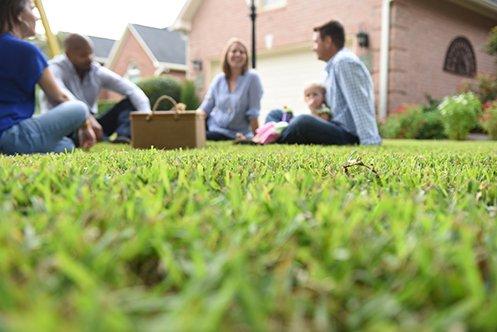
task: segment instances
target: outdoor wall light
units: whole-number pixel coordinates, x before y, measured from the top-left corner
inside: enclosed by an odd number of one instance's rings
[[[199,71],[199,72],[203,70],[203,64],[202,60],[198,59],[194,59],[196,60],[192,60],[192,64],[193,68],[195,71]]]
[[[362,48],[369,48],[369,37],[368,33],[364,32],[365,31],[361,31],[355,36],[357,37],[358,45]]]

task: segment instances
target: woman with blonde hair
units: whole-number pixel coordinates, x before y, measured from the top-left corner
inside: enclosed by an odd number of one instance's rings
[[[216,76],[211,83],[208,91],[199,109],[200,111],[204,112],[207,118],[207,139],[216,141],[225,140],[233,140],[240,134],[249,138],[253,137],[258,126],[258,118],[260,111],[260,104],[263,92],[261,82],[258,75],[255,71],[248,68],[249,61],[247,48],[241,40],[237,39],[231,39],[227,44],[223,57],[222,66],[223,72]]]
[[[74,142],[66,136],[78,130],[79,145],[85,148],[93,146],[96,141],[94,132],[88,120],[89,113],[86,105],[81,102],[70,101],[58,86],[48,67],[47,61],[39,49],[23,39],[34,36],[37,18],[33,12],[34,6],[32,0],[1,0],[0,5],[0,53],[2,57],[0,64],[0,154],[19,154],[42,153],[72,151],[75,146]],[[41,115],[33,116],[35,109],[35,87],[36,83],[58,106],[46,113]]]

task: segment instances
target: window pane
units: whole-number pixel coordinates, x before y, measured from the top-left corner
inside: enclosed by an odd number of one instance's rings
[[[283,5],[286,3],[286,0],[263,0],[262,2],[264,7],[269,7]]]

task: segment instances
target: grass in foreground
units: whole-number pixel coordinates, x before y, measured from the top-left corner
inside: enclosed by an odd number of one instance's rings
[[[497,326],[497,143],[468,143],[388,141],[380,148],[293,147],[289,146],[239,147],[219,143],[202,150],[161,152],[104,147],[88,153],[54,156],[0,157],[0,330],[169,330],[173,331],[228,330],[378,330],[451,329],[492,330]],[[345,172],[343,166],[352,164],[352,159],[372,166],[379,176],[364,166],[349,166]]]

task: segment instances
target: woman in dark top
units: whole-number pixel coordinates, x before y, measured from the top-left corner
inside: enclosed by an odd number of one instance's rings
[[[47,61],[39,49],[23,39],[34,35],[37,18],[33,12],[34,6],[31,0],[0,0],[0,52],[1,56],[0,67],[0,153],[12,155],[18,154],[42,153],[72,151],[75,146],[72,140],[65,136],[77,131],[80,145],[86,149],[96,144],[95,135],[87,119],[89,113],[86,105],[82,102],[70,101],[57,85],[51,73],[47,67]],[[59,105],[43,115],[33,116],[35,109],[35,87],[37,83],[52,101]]]

